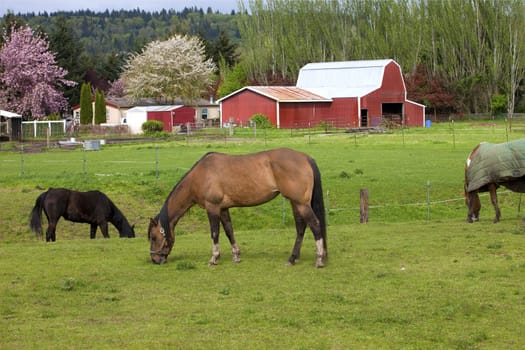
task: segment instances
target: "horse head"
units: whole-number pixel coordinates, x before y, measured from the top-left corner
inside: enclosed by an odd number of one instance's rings
[[[135,225],[134,224],[130,226],[129,225],[125,226],[121,232],[120,233],[120,237],[129,238],[133,238],[135,237],[135,233],[134,229]]]
[[[173,246],[174,241],[169,231],[169,228],[164,228],[161,223],[159,219],[150,219],[150,222],[148,230],[148,238],[150,242],[150,254],[152,262],[156,264],[162,264],[167,263],[167,257],[170,253]]]

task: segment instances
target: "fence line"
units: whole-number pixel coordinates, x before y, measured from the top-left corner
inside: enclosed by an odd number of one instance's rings
[[[463,197],[459,198],[455,198],[435,201],[425,202],[420,202],[399,204],[395,204],[375,205],[376,206],[370,205],[369,208],[374,209],[378,209],[400,207],[419,206],[423,206],[439,204],[454,202],[460,201],[464,201],[466,199]],[[360,210],[360,207],[356,207],[346,208],[329,208],[328,211],[349,211]],[[504,190],[497,193],[500,195],[504,194],[515,193],[509,190]],[[489,196],[489,193],[480,193],[478,196],[483,197]]]
[[[460,201],[465,201],[464,197],[459,198],[454,198],[432,201],[422,201],[410,203],[389,204],[379,205],[369,205],[368,208],[373,209],[396,208],[404,207],[429,206]],[[103,163],[126,164],[148,164],[158,166],[159,161],[155,159],[151,161],[119,160],[111,160],[99,161]],[[362,208],[358,206],[354,207],[346,207],[330,208],[329,204],[330,193],[329,189],[326,194],[327,202],[327,212],[358,211]],[[21,177],[24,177],[24,169],[27,165],[22,152],[20,160],[21,166]],[[71,161],[65,160],[56,159],[54,160],[41,160],[42,163],[67,163]],[[97,176],[127,175],[123,173],[103,173],[99,172],[92,175]],[[84,155],[86,151],[82,151],[82,159],[79,159],[79,163],[81,162],[85,168],[88,166],[88,162]],[[512,191],[508,190],[497,192],[501,195],[504,194],[513,193]],[[189,168],[176,168],[176,171],[181,171],[185,172],[189,170]],[[479,197],[485,197],[489,195],[488,193],[480,193]],[[0,160],[3,162],[8,162],[12,163],[17,161],[15,160]],[[156,173],[156,180],[158,180],[158,173]]]
[[[34,120],[32,121],[22,121],[22,132],[24,136],[29,136],[31,133],[31,129],[34,139],[38,136],[46,136],[49,129],[50,136],[58,134],[62,135],[66,134],[66,120],[50,120],[44,121]],[[47,129],[38,126],[44,126],[47,125]],[[58,129],[52,127],[55,125],[59,128]],[[60,134],[57,130],[61,130]],[[30,128],[25,128],[24,126],[28,127]]]

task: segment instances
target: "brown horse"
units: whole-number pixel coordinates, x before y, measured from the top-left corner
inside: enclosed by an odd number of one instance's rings
[[[88,223],[91,225],[90,239],[94,239],[96,235],[97,226],[99,226],[104,237],[109,239],[108,228],[108,222],[110,222],[118,229],[120,237],[135,237],[134,229],[122,213],[104,193],[97,191],[80,192],[61,188],[53,188],[41,194],[36,200],[34,208],[31,213],[30,226],[35,233],[42,235],[42,209],[48,219],[48,227],[46,231],[46,241],[56,241],[56,227],[60,217],[73,222]]]
[[[479,221],[479,214],[481,207],[481,203],[479,197],[479,192],[489,192],[491,201],[495,211],[494,223],[498,222],[501,216],[501,212],[498,204],[497,193],[498,186],[503,186],[515,192],[525,193],[525,139],[499,144],[481,143],[474,148],[468,156],[465,168],[465,175],[464,190],[466,203],[468,211],[467,220],[470,224],[475,221]]]
[[[306,225],[312,230],[316,243],[316,267],[323,267],[327,255],[325,214],[320,172],[314,160],[305,154],[289,149],[284,148],[243,155],[230,155],[218,153],[207,153],[189,170],[173,189],[155,219],[151,219],[148,231],[151,261],[157,264],[166,263],[174,243],[174,227],[187,210],[196,204],[205,209],[208,216],[213,244],[212,255],[208,265],[216,265],[220,256],[219,243],[219,227],[221,222],[231,245],[234,262],[240,262],[240,249],[235,240],[229,212],[230,207],[239,207],[256,206],[270,201],[280,193],[291,202],[297,233],[295,244],[287,263],[294,264],[299,256]]]

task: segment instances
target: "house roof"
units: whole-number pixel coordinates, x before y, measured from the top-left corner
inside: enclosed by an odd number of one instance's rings
[[[140,106],[134,107],[128,110],[128,114],[130,112],[155,112],[172,111],[179,108],[184,107],[184,105],[158,105],[156,106]]]
[[[385,67],[392,62],[396,63],[391,59],[382,59],[380,60],[369,60],[351,61],[331,62],[309,63],[302,67],[299,74],[296,86],[309,91],[329,98],[346,97],[361,97],[381,87]]]
[[[314,93],[308,90],[307,90],[292,86],[247,86],[236,91],[218,100],[217,103],[233,95],[245,90],[253,91],[254,92],[267,97],[278,102],[331,102],[331,99]]]
[[[11,112],[3,110],[0,110],[0,116],[4,117],[5,118],[22,118],[22,116],[18,114]]]

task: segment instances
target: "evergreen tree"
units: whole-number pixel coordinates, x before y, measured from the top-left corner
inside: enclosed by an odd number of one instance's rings
[[[91,87],[89,83],[83,83],[81,87],[80,100],[80,124],[84,125],[88,125],[93,123],[93,113],[92,98]]]
[[[67,78],[80,84],[83,80],[83,77],[86,67],[84,63],[87,59],[84,49],[80,41],[77,37],[66,18],[62,16],[57,17],[50,36],[50,48],[57,53],[56,59],[59,66],[65,68],[68,72]],[[80,93],[78,86],[73,87],[66,87],[63,89],[64,95],[68,100],[70,106],[79,103]]]
[[[211,57],[216,65],[218,66],[222,58],[224,60],[228,67],[233,67],[238,60],[237,45],[231,42],[230,38],[229,38],[224,30],[221,30],[218,37],[214,42],[211,49]]]
[[[106,122],[106,112],[105,97],[104,92],[98,89],[95,92],[95,124],[99,125]]]

